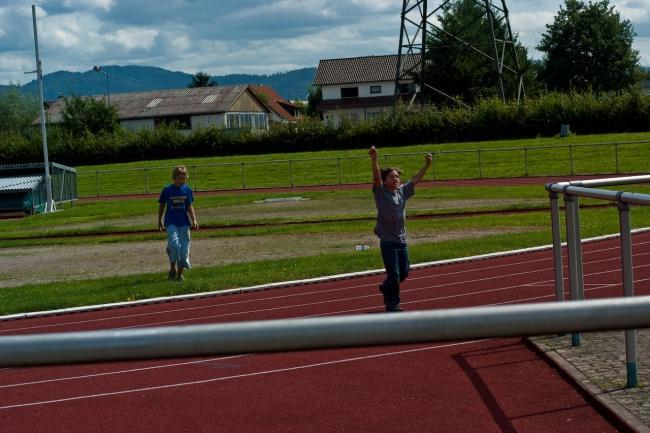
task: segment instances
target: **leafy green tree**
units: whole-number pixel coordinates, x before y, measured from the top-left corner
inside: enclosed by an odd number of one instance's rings
[[[322,100],[322,88],[315,86],[310,86],[308,89],[308,98],[306,110],[306,114],[309,116],[319,116],[317,106]]]
[[[197,72],[192,78],[190,83],[188,84],[188,88],[207,87],[213,87],[219,84],[210,76],[212,75],[202,72]]]
[[[540,78],[546,85],[549,90],[569,90],[616,91],[629,87],[638,81],[639,53],[631,47],[636,34],[629,20],[621,20],[620,15],[607,0],[585,3],[578,0],[565,0],[564,7],[561,7],[553,23],[546,26],[547,30],[543,35],[537,49],[544,53],[544,61],[540,73]]]
[[[485,6],[474,0],[463,0],[455,2],[447,2],[441,9],[442,13],[438,16],[439,24],[431,29],[431,34],[427,42],[427,67],[425,73],[425,81],[450,96],[467,103],[471,103],[483,97],[502,97],[495,61],[478,52],[478,50],[494,58],[494,47],[491,24],[486,12]],[[502,61],[514,71],[504,68],[502,78],[507,98],[516,98],[518,94],[517,62],[511,49],[506,49]],[[529,89],[534,87],[534,76],[529,64],[527,49],[517,41],[517,34],[513,36],[519,67],[524,75],[524,88]],[[495,20],[494,32],[497,40],[510,40],[505,19]],[[431,91],[431,98],[443,100],[447,99]]]
[[[119,120],[117,109],[114,105],[109,105],[102,99],[96,99],[92,97],[84,97],[76,95],[65,99],[64,106],[62,112],[62,124],[63,128],[76,135],[81,135],[87,133],[91,133],[97,135],[104,133],[114,133],[119,127]]]
[[[39,113],[39,104],[38,99],[35,95],[23,93],[18,86],[11,86],[8,91],[0,95],[0,131],[5,132],[11,132],[25,135],[30,127],[37,118]]]

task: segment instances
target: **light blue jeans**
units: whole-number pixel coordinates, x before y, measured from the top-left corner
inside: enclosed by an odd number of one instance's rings
[[[177,226],[169,223],[166,228],[168,243],[166,250],[170,263],[176,263],[177,267],[190,268],[189,253],[191,241],[190,236],[190,226]]]

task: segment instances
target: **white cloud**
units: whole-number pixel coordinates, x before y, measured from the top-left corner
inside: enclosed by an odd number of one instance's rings
[[[640,64],[646,66],[650,67],[650,37],[636,38],[634,45],[633,43],[633,48],[640,51]]]
[[[115,3],[115,0],[64,0],[63,5],[71,9],[99,9],[104,11],[108,11],[112,8]]]
[[[352,0],[351,3],[359,6],[370,11],[379,11],[396,10],[399,12],[401,9],[400,3],[393,0]]]
[[[127,52],[135,50],[150,50],[154,45],[159,34],[159,31],[154,29],[138,28],[129,28],[127,29],[120,29],[115,32],[106,34],[104,37],[110,42],[114,43]]]
[[[192,45],[192,40],[186,35],[182,34],[180,35],[169,35],[170,39],[169,43],[171,48],[176,51],[183,52],[190,50]]]
[[[189,0],[184,1],[136,0],[131,2],[112,0],[42,0],[37,8],[40,54],[47,72],[62,69],[74,71],[88,70],[93,65],[148,65],[194,73],[200,70],[216,75],[231,73],[271,73],[309,66],[316,66],[321,59],[397,53],[402,2],[394,0]],[[1,0],[0,11],[0,84],[31,81],[22,71],[33,69],[33,34],[30,4],[20,0]],[[564,0],[510,0],[508,4],[512,29],[533,56],[540,57],[534,50],[546,28],[553,20]],[[650,0],[620,0],[611,2],[625,19],[630,19],[638,35],[634,47],[641,51],[641,64],[650,65]]]
[[[24,84],[31,81],[36,78],[34,74],[25,74],[25,72],[36,70],[36,63],[34,54],[32,53],[31,57],[25,54],[17,55],[14,53],[5,53],[0,55],[0,76],[8,76],[12,77],[2,84]]]
[[[650,0],[632,0],[630,1],[624,1],[618,2],[618,7],[616,8],[624,19],[629,19],[632,23],[649,22],[650,20]]]

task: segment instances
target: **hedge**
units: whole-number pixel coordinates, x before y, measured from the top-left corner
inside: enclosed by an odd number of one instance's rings
[[[470,108],[418,108],[408,111],[398,106],[392,115],[358,123],[346,123],[338,128],[317,119],[307,118],[295,125],[273,125],[268,132],[232,131],[216,128],[202,129],[186,135],[171,127],[164,127],[154,130],[130,131],[120,130],[112,134],[96,135],[89,133],[75,136],[59,127],[48,127],[48,145],[50,160],[71,166],[172,158],[178,157],[235,155],[361,148],[373,145],[387,146],[537,137],[558,135],[562,123],[570,124],[573,132],[580,134],[647,131],[650,125],[650,97],[636,92],[597,94],[588,93],[551,93],[519,104],[492,99],[483,100]],[[5,163],[25,163],[42,159],[40,135],[31,130],[27,136],[15,133],[0,133],[0,162]]]

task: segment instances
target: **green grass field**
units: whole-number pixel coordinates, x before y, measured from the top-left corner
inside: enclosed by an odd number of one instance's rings
[[[107,275],[99,277],[68,277],[63,269],[43,283],[29,283],[0,286],[0,315],[215,290],[379,268],[383,266],[372,232],[375,210],[371,195],[367,190],[280,193],[271,191],[240,192],[217,195],[198,195],[195,205],[202,229],[192,234],[196,242],[227,242],[242,251],[224,251],[222,255],[233,255],[232,261],[224,261],[215,255],[214,261],[190,269],[185,284],[167,283],[164,271],[147,268],[128,275]],[[540,186],[419,188],[407,207],[409,215],[422,215],[428,218],[408,220],[412,263],[432,261],[548,244],[551,240],[547,192]],[[164,234],[156,232],[157,192],[146,199],[85,200],[63,206],[59,212],[31,216],[20,220],[0,220],[0,259],[13,260],[17,251],[27,256],[37,254],[44,248],[56,255],[56,248],[107,248],[114,245],[126,253],[135,245],[164,246]],[[602,208],[584,208],[581,213],[581,231],[584,238],[618,232],[617,212],[614,207]],[[369,177],[369,164],[364,149],[353,152],[333,152],[301,155],[311,158],[336,155],[350,164],[358,160],[357,177]],[[599,171],[606,154],[584,153],[584,160],[574,160],[583,170]],[[396,161],[406,167],[417,167],[427,146],[397,149],[417,154]],[[0,282],[36,272],[28,267],[4,267],[0,271]],[[632,213],[633,227],[644,227],[650,225],[650,210],[635,207]],[[154,161],[120,166],[91,167],[104,170],[173,164],[177,161]],[[501,151],[500,158],[490,162],[488,173],[498,173],[499,164],[507,165],[510,151]],[[508,211],[528,208],[526,213],[507,213],[484,215],[463,215],[480,210]],[[588,142],[638,139],[642,136],[589,137]],[[268,203],[263,199],[298,196],[308,199],[303,201]],[[357,252],[353,247],[361,241],[372,246],[368,251]],[[151,259],[164,268],[167,259],[161,254]],[[650,187],[625,187],[636,192],[649,193]],[[97,262],[96,268],[109,268],[120,264]],[[493,146],[514,147],[512,142],[504,142]],[[582,200],[582,206],[596,204],[594,200]],[[487,143],[465,144],[484,149]],[[455,145],[441,145],[435,149],[442,151]],[[125,186],[135,180],[123,175]],[[255,156],[259,160],[280,156]],[[639,170],[647,159],[639,159]],[[181,161],[189,165],[194,161]]]
[[[417,172],[422,162],[422,155],[431,151],[434,155],[433,167],[424,179],[457,179],[607,173],[638,173],[646,170],[645,161],[650,160],[650,133],[594,135],[502,141],[458,143],[382,148],[380,154],[382,165],[401,167],[407,174]],[[172,167],[178,164],[186,164],[190,173],[190,181],[195,190],[221,190],[364,183],[369,181],[367,149],[330,151],[245,156],[194,158],[77,167],[78,192],[80,197],[127,194],[157,193],[169,182]]]

